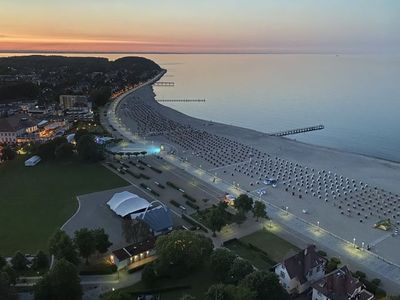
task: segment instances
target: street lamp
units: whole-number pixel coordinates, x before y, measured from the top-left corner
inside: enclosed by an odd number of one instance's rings
[[[365,245],[363,241],[361,244],[362,251],[364,249],[364,245]]]
[[[286,211],[286,215],[288,215],[288,211],[289,207],[287,205],[285,209]]]
[[[321,222],[317,221],[317,229],[319,232],[320,228],[320,223]]]
[[[353,238],[353,246],[356,247],[356,238]]]

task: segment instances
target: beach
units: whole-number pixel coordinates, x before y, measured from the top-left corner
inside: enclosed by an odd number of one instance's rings
[[[390,271],[399,276],[400,257],[398,251],[400,244],[400,237],[393,234],[398,223],[400,210],[400,164],[371,157],[303,143],[281,137],[276,137],[252,130],[194,118],[160,104],[155,99],[155,95],[151,85],[145,85],[122,97],[115,108],[117,123],[114,124],[125,137],[135,142],[139,141],[156,145],[164,145],[166,150],[161,155],[170,161],[203,180],[211,182],[226,192],[234,193],[233,187],[266,202],[271,212],[279,223],[302,222],[294,226],[293,235],[298,230],[316,242],[325,240],[328,236],[336,239],[324,241],[327,246],[337,247],[338,241],[347,243],[344,248],[334,251],[340,255],[349,244],[361,251],[370,249],[370,253],[389,262],[378,274],[386,274],[384,268],[394,266]],[[393,226],[390,232],[374,228],[374,223],[390,218]],[[264,181],[269,178],[277,179],[276,188]]]

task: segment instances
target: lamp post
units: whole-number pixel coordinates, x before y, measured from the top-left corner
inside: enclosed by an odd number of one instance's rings
[[[287,205],[285,209],[286,211],[286,215],[288,215],[288,211],[289,207]]]
[[[356,238],[353,238],[353,246],[356,247]]]
[[[317,221],[317,231],[320,231],[320,223],[321,222]]]

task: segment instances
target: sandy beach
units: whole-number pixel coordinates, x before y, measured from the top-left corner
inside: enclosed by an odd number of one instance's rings
[[[397,250],[400,246],[400,236],[393,236],[394,228],[390,232],[372,228],[376,222],[383,219],[390,218],[395,228],[400,217],[400,164],[356,154],[307,144],[280,137],[274,137],[267,134],[244,128],[193,118],[158,103],[155,99],[155,95],[151,86],[147,85],[124,97],[117,108],[117,116],[122,124],[132,133],[137,134],[148,141],[166,145],[168,150],[174,149],[174,156],[204,170],[257,196],[259,191],[267,191],[260,197],[265,201],[279,207],[287,209],[291,213],[312,224],[318,224],[322,228],[348,241],[356,239],[355,244],[360,247],[370,247],[373,252],[396,264],[400,264],[400,256]],[[278,186],[265,185],[264,180],[270,176],[278,179]]]

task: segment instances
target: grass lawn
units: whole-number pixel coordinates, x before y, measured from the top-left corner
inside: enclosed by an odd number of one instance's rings
[[[297,253],[300,249],[283,239],[268,231],[264,229],[244,237],[240,239],[242,242],[247,243],[253,244],[253,245],[267,253],[270,258],[275,261],[279,262],[291,255]]]
[[[297,253],[299,249],[293,245],[266,230],[261,230],[240,239],[240,242],[236,241],[230,242],[225,246],[241,257],[248,260],[257,268],[261,270],[268,270],[273,267],[274,264],[293,254]],[[246,244],[251,244],[267,254],[268,258],[266,258],[263,254],[256,250],[246,246]]]
[[[193,296],[197,299],[204,299],[204,294],[207,292],[208,288],[216,282],[213,277],[209,265],[202,266],[203,267],[192,272],[188,275],[182,278],[167,278],[159,279],[155,282],[154,286],[150,288],[145,286],[141,281],[133,285],[126,288],[121,289],[118,291],[125,292],[131,294],[152,289],[156,289],[172,287],[183,286],[190,286],[190,288],[171,291],[161,293],[161,300],[176,300],[185,294],[189,294]]]
[[[125,181],[99,164],[88,164],[77,161],[67,162],[41,162],[37,166],[29,168],[25,167],[23,157],[0,165],[0,255],[13,255],[18,249],[25,253],[35,253],[39,250],[47,250],[47,244],[49,237],[77,210],[77,204],[76,196],[97,191],[110,189],[127,185]]]

